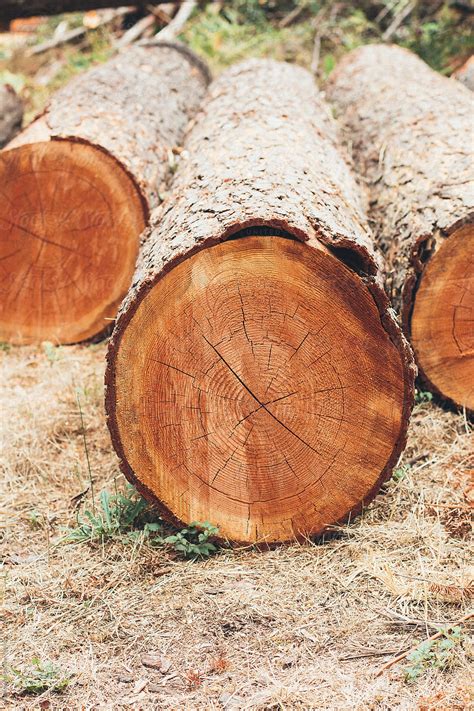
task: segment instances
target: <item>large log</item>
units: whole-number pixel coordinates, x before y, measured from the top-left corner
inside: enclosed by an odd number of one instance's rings
[[[122,306],[108,352],[106,404],[111,435],[125,475],[174,522],[209,521],[219,526],[221,536],[234,541],[271,543],[316,534],[360,511],[389,475],[403,448],[412,396],[413,372],[410,350],[392,314],[379,279],[380,269],[352,175],[338,150],[335,127],[308,71],[282,63],[254,60],[232,68],[214,83],[185,145],[186,160],[181,162],[170,197],[158,210],[143,247],[133,285]]]
[[[23,117],[23,104],[11,86],[7,84],[0,85],[0,149],[20,130]]]
[[[77,342],[100,334],[108,326],[130,284],[139,248],[139,237],[147,222],[150,209],[158,204],[160,186],[170,171],[170,150],[181,142],[189,118],[197,109],[207,87],[207,74],[194,55],[177,45],[164,44],[151,47],[136,47],[125,51],[107,63],[79,76],[53,97],[43,114],[0,153],[0,180],[3,188],[0,206],[0,339],[20,343],[48,340],[63,343]]]
[[[395,304],[401,312],[404,326],[411,338],[424,384],[452,402],[474,409],[474,194],[472,140],[473,99],[471,93],[459,83],[440,76],[414,55],[401,48],[370,45],[350,53],[332,75],[328,91],[344,122],[358,168],[368,181],[371,201],[371,217],[388,262],[388,282]]]

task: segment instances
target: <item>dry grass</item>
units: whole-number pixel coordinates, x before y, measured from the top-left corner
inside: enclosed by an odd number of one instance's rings
[[[393,653],[409,648],[433,632],[435,624],[458,620],[472,604],[473,585],[469,567],[469,476],[473,470],[471,433],[463,416],[445,412],[433,404],[416,406],[404,462],[415,462],[398,482],[392,481],[360,519],[324,545],[295,545],[260,553],[250,550],[224,551],[203,564],[180,561],[166,551],[118,541],[105,546],[57,545],[62,527],[75,521],[70,498],[87,488],[89,479],[76,394],[83,410],[95,488],[112,487],[119,470],[106,431],[102,403],[103,345],[57,349],[20,348],[1,353],[4,537],[2,542],[4,565],[5,668],[28,669],[33,658],[52,663],[72,681],[62,693],[48,691],[37,697],[17,696],[10,684],[5,687],[4,705],[10,709],[295,709],[467,709],[470,703],[468,679],[469,647],[464,645],[451,672],[431,670],[414,684],[405,683],[402,662],[377,679],[374,674]],[[162,671],[142,664],[145,653],[163,656]]]

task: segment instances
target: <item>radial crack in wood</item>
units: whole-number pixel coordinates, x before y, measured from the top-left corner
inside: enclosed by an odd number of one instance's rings
[[[190,51],[169,43],[128,49],[109,62],[81,75],[53,96],[44,113],[0,152],[1,201],[0,210],[0,339],[16,343],[27,343],[47,340],[58,343],[72,343],[99,335],[109,327],[130,284],[139,250],[139,237],[146,225],[150,210],[158,205],[160,189],[171,173],[169,155],[172,149],[181,142],[189,119],[193,116],[206,89],[207,77],[205,69]]]
[[[174,522],[208,521],[218,526],[221,538],[244,542],[274,543],[317,534],[356,514],[386,480],[404,445],[413,389],[413,368],[410,351],[391,312],[379,281],[379,267],[355,182],[338,149],[336,129],[309,73],[295,66],[266,61],[253,61],[231,68],[214,83],[185,144],[187,159],[179,165],[169,199],[160,207],[147,234],[131,288],[121,308],[108,353],[106,405],[112,438],[126,476]],[[339,253],[358,266],[360,275],[337,257]]]
[[[72,342],[90,338],[110,323],[131,281],[138,251],[139,236],[145,226],[142,202],[131,180],[114,159],[90,145],[67,141],[52,141],[48,143],[30,144],[5,153],[0,160],[0,174],[2,207],[0,212],[0,332],[2,339],[19,343],[35,341]]]
[[[387,282],[395,305],[400,310],[405,330],[412,340],[423,384],[452,403],[474,410],[474,180],[472,144],[472,94],[458,82],[445,78],[433,71],[416,56],[399,47],[370,45],[348,53],[331,77],[327,93],[339,110],[358,168],[369,184],[371,213],[376,233],[387,260]]]
[[[440,392],[447,394],[453,400],[474,410],[474,225],[467,225],[455,231],[429,260],[421,276],[415,299],[411,323],[412,342],[418,359],[424,371]]]

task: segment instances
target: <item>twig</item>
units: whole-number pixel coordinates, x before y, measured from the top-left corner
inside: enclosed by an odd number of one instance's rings
[[[156,18],[154,14],[149,14],[142,18],[124,33],[120,39],[115,42],[115,48],[120,49],[131,44],[142,36],[146,30],[154,25],[156,21]]]
[[[87,466],[89,477],[89,482],[91,493],[92,498],[93,510],[94,516],[96,512],[95,499],[95,494],[93,481],[92,474],[92,470],[89,453],[87,442],[85,426],[82,408],[78,391],[76,389],[76,397],[80,415],[81,427],[86,458]]]
[[[132,12],[133,8],[129,7],[121,7],[116,10],[112,10],[106,14],[94,28],[83,27],[75,28],[52,39],[44,42],[33,47],[28,51],[28,56],[33,56],[47,51],[76,40],[85,35],[90,31],[94,31],[99,28],[111,22],[118,17],[122,17]]]
[[[147,11],[155,16],[159,20],[161,24],[166,25],[170,23],[175,11],[175,3],[171,2],[170,3],[166,3],[161,6],[147,5],[146,7]]]
[[[290,25],[300,16],[303,11],[307,9],[307,3],[302,3],[301,5],[297,5],[289,14],[282,18],[278,25],[279,28],[282,29]]]
[[[422,460],[426,459],[429,457],[429,453],[422,453],[409,459],[406,463],[406,465],[410,466],[410,467]]]
[[[377,24],[389,13],[392,11],[396,4],[396,0],[391,0],[391,2],[387,3],[378,14],[375,18],[374,22]]]
[[[392,624],[407,625],[405,626],[425,627],[427,623],[427,625],[436,631],[438,631],[439,627],[445,624],[441,622],[428,622],[428,623],[424,620],[418,620],[413,618],[409,618],[405,616],[390,610],[382,611],[381,609],[378,613],[392,621]]]
[[[184,0],[175,16],[167,26],[156,34],[153,40],[164,41],[173,41],[181,31],[195,8],[197,5],[197,0]]]
[[[459,626],[466,622],[474,616],[474,612],[469,612],[457,621],[449,625],[448,626],[427,638],[426,641],[433,641],[440,638],[445,634],[446,630],[451,629],[456,626]],[[405,658],[420,645],[418,644],[414,646],[390,660],[379,669],[375,676],[376,679],[387,670],[394,665]]]
[[[384,33],[383,32],[382,39],[385,41],[389,41],[393,35],[397,30],[402,23],[406,18],[412,12],[416,5],[416,2],[413,1],[404,6],[399,13],[397,13],[392,22]]]
[[[364,658],[377,657],[384,656],[388,656],[395,653],[395,650],[380,651],[374,650],[373,651],[363,652],[359,654],[339,658],[340,661],[347,661],[359,659]]]
[[[322,33],[320,27],[320,23],[323,19],[326,11],[326,8],[323,7],[317,14],[314,19],[313,24],[316,29],[311,63],[310,67],[310,71],[315,75],[317,74],[319,63],[320,56],[321,38]]]
[[[439,508],[451,510],[456,510],[456,509],[468,511],[472,510],[472,506],[467,504],[459,503],[448,503],[444,504],[440,503],[425,502],[425,506],[435,508]]]

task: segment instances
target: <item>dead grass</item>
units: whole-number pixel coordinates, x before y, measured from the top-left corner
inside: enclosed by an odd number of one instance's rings
[[[10,685],[6,685],[4,703],[8,709],[223,709],[434,709],[467,709],[472,701],[468,682],[469,646],[465,645],[452,672],[430,671],[414,684],[406,684],[401,663],[376,680],[375,672],[391,655],[408,648],[432,633],[436,624],[455,621],[472,605],[472,550],[469,546],[469,475],[473,472],[472,435],[463,416],[445,412],[431,403],[416,408],[404,462],[412,462],[359,519],[325,544],[294,545],[263,553],[250,550],[224,551],[205,563],[182,562],[165,551],[119,541],[105,546],[57,545],[63,527],[75,519],[70,499],[87,488],[89,481],[76,394],[83,410],[95,489],[111,488],[119,470],[109,442],[102,406],[104,345],[52,349],[19,348],[1,353],[1,377],[4,527],[2,549],[4,564],[5,669],[28,670],[34,657],[53,664],[71,682],[62,693],[48,691],[37,697],[18,696]],[[141,664],[145,654],[158,656],[155,666]]]

